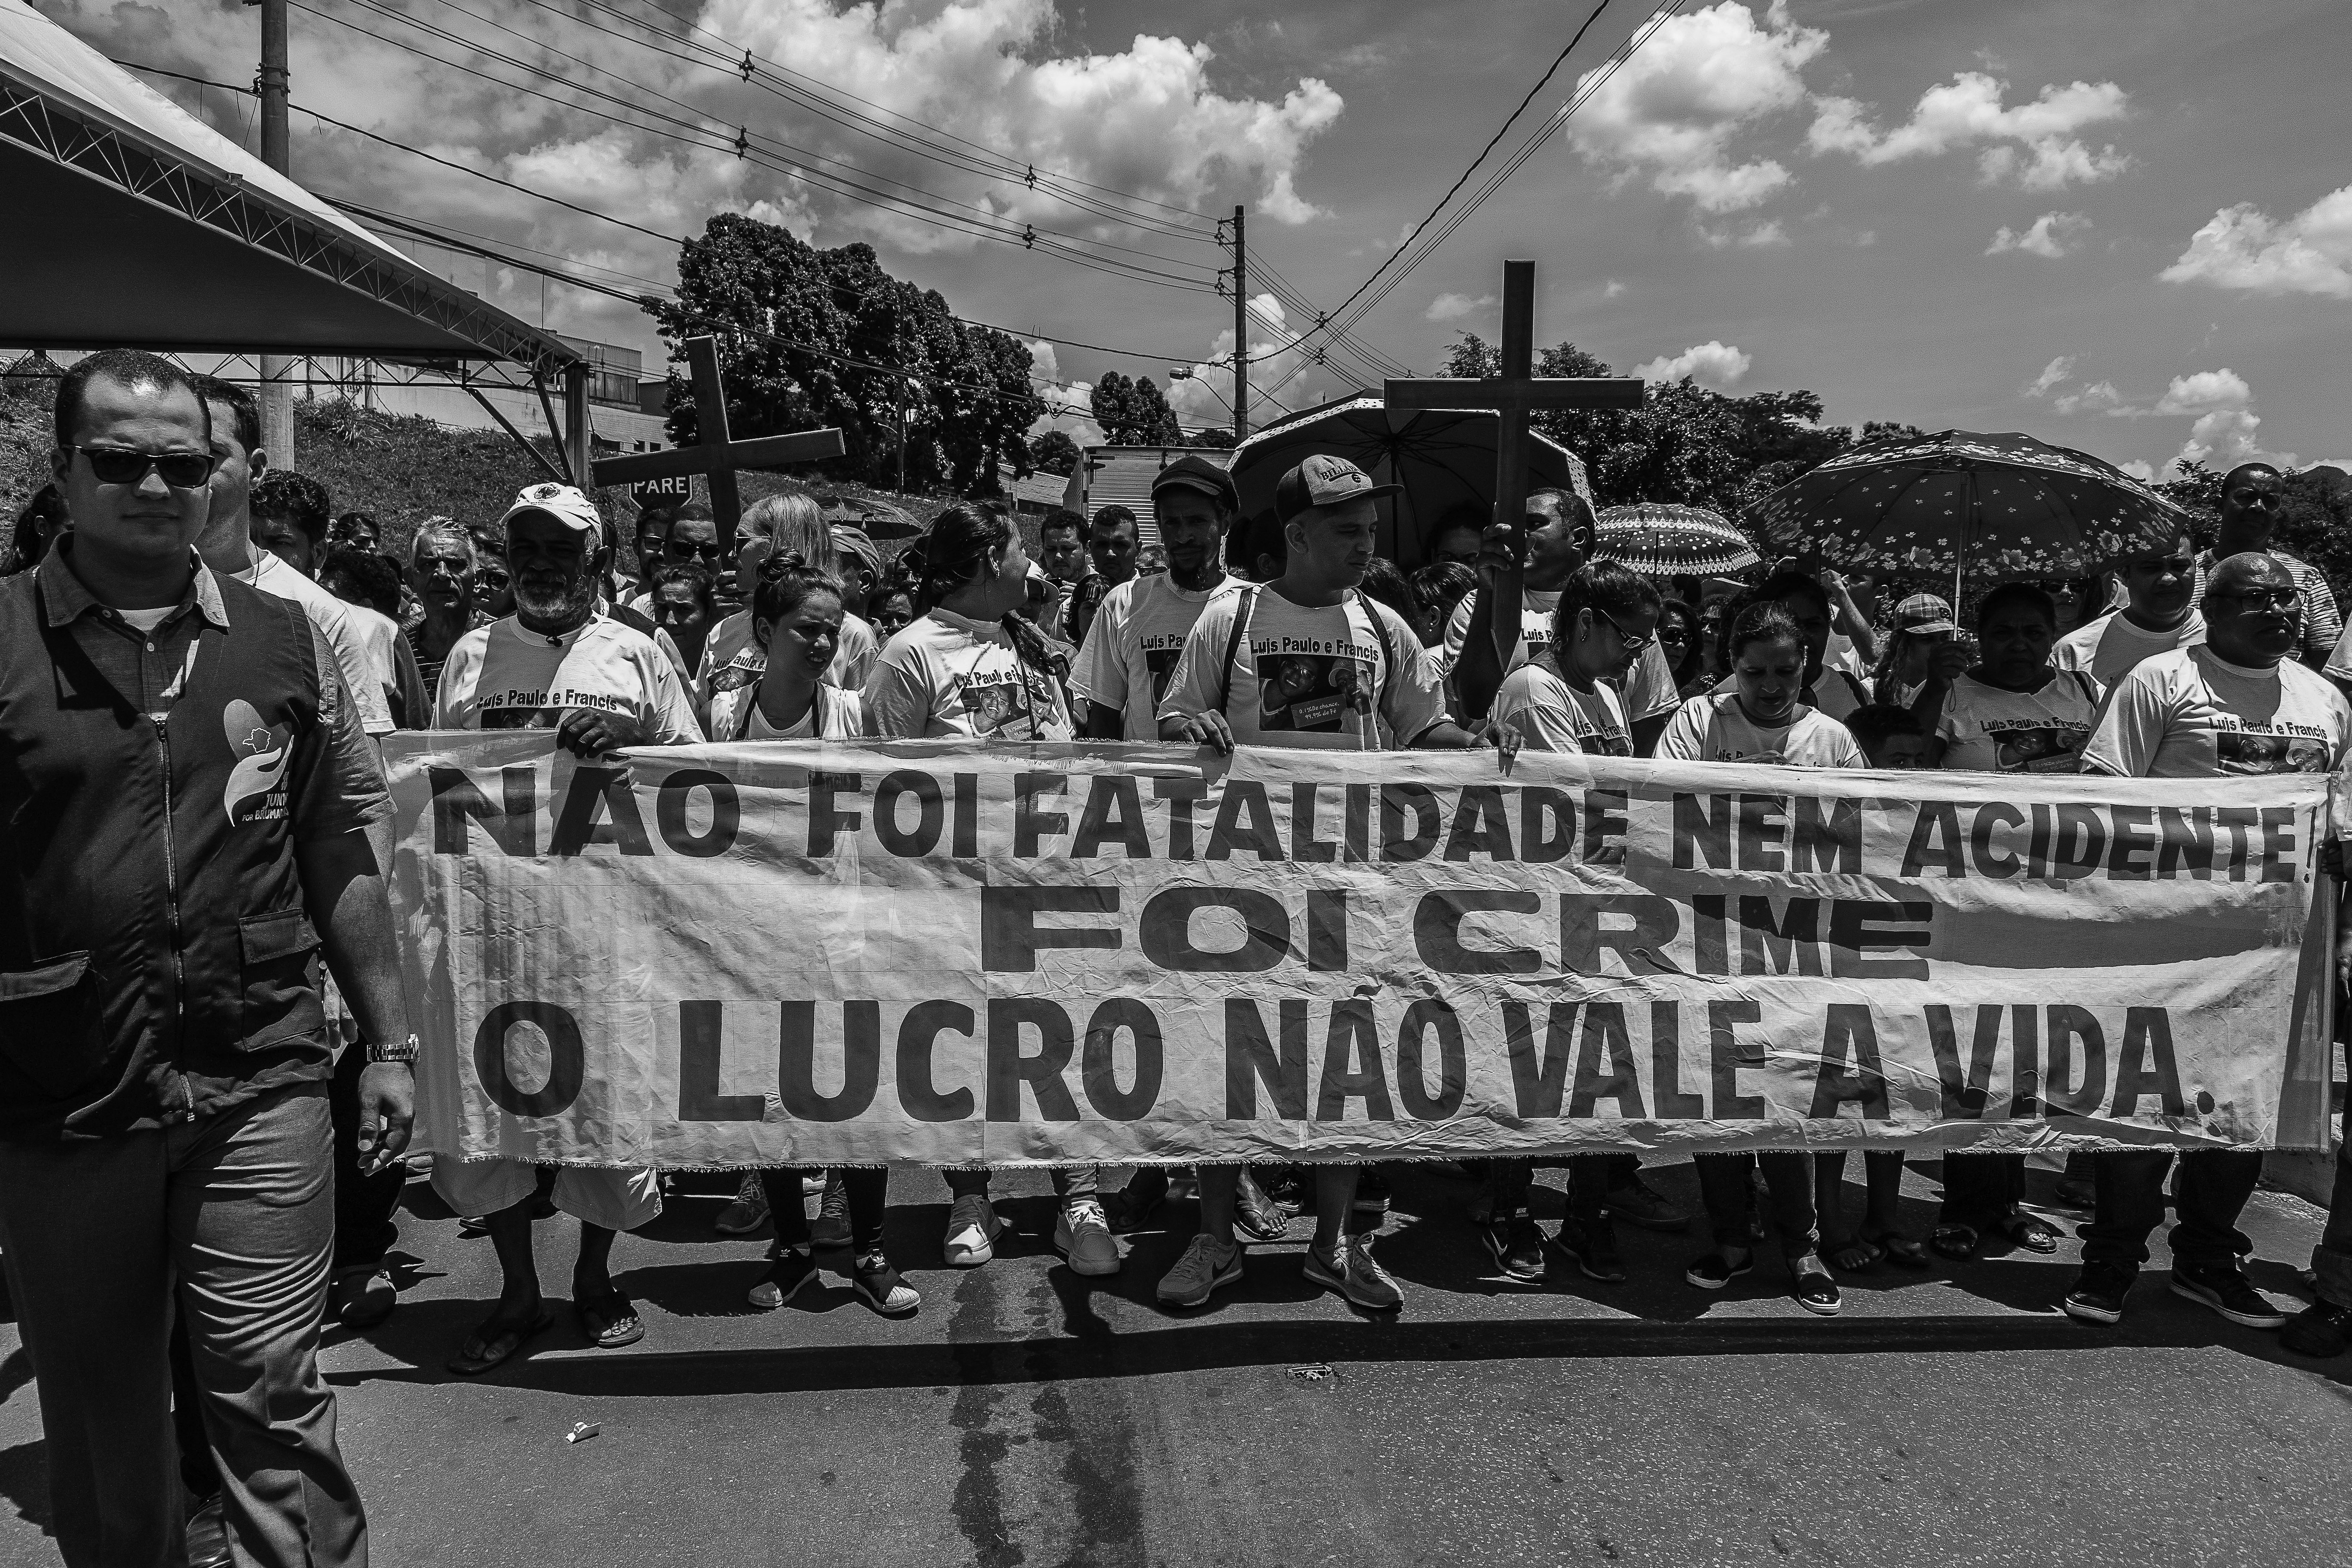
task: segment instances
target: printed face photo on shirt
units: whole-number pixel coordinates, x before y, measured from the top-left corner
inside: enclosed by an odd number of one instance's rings
[[[1037,739],[1036,717],[1050,714],[1054,699],[1051,690],[1043,685],[1049,678],[1023,667],[1026,691],[1011,671],[988,671],[965,678],[959,694],[964,711],[970,716],[975,734],[997,734],[1007,739]]]
[[[1257,655],[1255,661],[1261,708],[1260,728],[1265,731],[1341,731],[1349,713],[1370,714],[1372,705],[1373,673],[1370,665],[1354,658],[1332,655],[1287,653]]]
[[[2217,763],[2223,774],[2316,773],[2328,772],[2326,742],[2316,738],[2243,731],[2224,731],[2215,735]]]
[[[1995,746],[1997,770],[2032,772],[2074,771],[2075,760],[2087,739],[2087,731],[2052,726],[2021,726],[2014,728],[1986,726],[1986,739]]]
[[[1179,640],[1172,646],[1161,647],[1146,647],[1141,650],[1150,681],[1152,699],[1155,707],[1165,696],[1172,674],[1180,659],[1182,648]]]

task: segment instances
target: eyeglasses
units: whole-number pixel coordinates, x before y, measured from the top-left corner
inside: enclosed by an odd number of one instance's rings
[[[2248,588],[2229,594],[2209,595],[2210,598],[2225,598],[2234,601],[2245,609],[2255,611],[2296,608],[2301,601],[2301,590],[2293,587]]]
[[[210,453],[150,453],[124,447],[78,445],[74,449],[87,458],[93,475],[100,482],[113,485],[140,485],[151,471],[160,474],[166,484],[175,489],[193,489],[205,485],[216,464]]]
[[[1638,654],[1647,649],[1657,638],[1654,633],[1637,639],[1632,636],[1606,612],[1596,606],[1588,606],[1596,616],[1607,623],[1617,635],[1628,654]]]
[[[664,542],[664,552],[671,558],[681,562],[697,559],[715,562],[722,558],[722,547],[717,540],[699,542],[672,533]]]

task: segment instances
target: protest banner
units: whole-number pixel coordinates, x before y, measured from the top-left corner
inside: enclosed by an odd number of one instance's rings
[[[1808,771],[1524,754],[1506,775],[1493,753],[1202,752],[1170,746],[786,742],[676,748],[579,763],[537,734],[394,736],[385,749],[401,835],[395,889],[413,1014],[425,1036],[419,1127],[434,1150],[562,1163],[661,1166],[1362,1159],[1758,1147],[2325,1147],[2334,885],[2316,871],[2329,781],[2300,774],[2202,781]]]

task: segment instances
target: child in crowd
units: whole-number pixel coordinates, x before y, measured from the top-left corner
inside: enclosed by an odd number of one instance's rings
[[[1930,767],[1931,742],[1926,727],[1910,710],[1886,703],[1874,703],[1856,710],[1845,722],[1873,768],[1895,771],[1914,771]]]

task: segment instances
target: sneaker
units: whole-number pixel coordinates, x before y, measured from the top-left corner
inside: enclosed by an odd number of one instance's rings
[[[1612,1219],[1605,1215],[1587,1226],[1570,1216],[1562,1219],[1554,1244],[1570,1259],[1586,1278],[1606,1283],[1622,1282],[1628,1277],[1619,1254]]]
[[[993,1245],[1003,1228],[987,1195],[971,1194],[955,1199],[950,1207],[943,1246],[944,1258],[949,1267],[970,1268],[984,1265],[993,1258]]]
[[[1381,1168],[1376,1165],[1367,1165],[1361,1168],[1352,1201],[1352,1207],[1357,1213],[1385,1214],[1390,1205],[1392,1191],[1390,1181]]]
[[[2289,1316],[2249,1283],[2235,1266],[2200,1269],[2176,1264],[2171,1276],[2172,1293],[2205,1305],[2233,1324],[2254,1329],[2280,1329],[2287,1322]]]
[[[1191,1308],[1204,1305],[1214,1290],[1244,1279],[1244,1253],[1238,1245],[1222,1242],[1205,1233],[1194,1235],[1179,1258],[1156,1287],[1156,1297],[1164,1307]]]
[[[1271,1242],[1282,1240],[1286,1235],[1289,1217],[1257,1184],[1244,1167],[1239,1176],[1235,1204],[1234,1229],[1237,1239],[1245,1242]]]
[[[2286,1324],[2280,1336],[2281,1346],[2298,1354],[2316,1358],[2329,1358],[2341,1354],[2352,1342],[2352,1309],[2321,1301],[2310,1306]]]
[[[2053,1186],[2053,1202],[2054,1206],[2086,1212],[2095,1209],[2095,1190],[2091,1181],[2063,1178]]]
[[[1828,1316],[1838,1315],[1842,1306],[1842,1297],[1838,1285],[1824,1270],[1806,1270],[1794,1275],[1790,1294],[1800,1307],[1816,1315]]]
[[[1724,1289],[1733,1279],[1751,1272],[1755,1266],[1752,1252],[1737,1264],[1730,1262],[1721,1252],[1705,1255],[1687,1268],[1685,1273],[1686,1283],[1702,1289],[1717,1290]]]
[[[763,1181],[758,1172],[752,1171],[744,1173],[736,1196],[719,1213],[714,1222],[714,1228],[719,1234],[730,1236],[744,1235],[755,1230],[771,1216]]]
[[[747,1299],[752,1307],[765,1310],[776,1309],[791,1300],[818,1278],[818,1271],[812,1254],[808,1250],[788,1247],[782,1252],[761,1279],[749,1291]]]
[[[1668,1233],[1685,1232],[1690,1222],[1690,1214],[1651,1187],[1637,1174],[1628,1185],[1611,1190],[1604,1198],[1603,1216],[1649,1230]]]
[[[1522,1214],[1507,1219],[1489,1219],[1478,1226],[1479,1237],[1503,1277],[1526,1283],[1540,1280],[1546,1273],[1541,1234],[1531,1218]]]
[[[1390,1311],[1401,1309],[1404,1300],[1393,1279],[1373,1257],[1370,1236],[1347,1236],[1339,1250],[1328,1258],[1318,1247],[1310,1245],[1305,1258],[1303,1274],[1309,1282],[1339,1292],[1352,1304],[1369,1310]]]
[[[2079,1321],[2102,1324],[2116,1324],[2123,1315],[2125,1300],[2136,1279],[2136,1271],[2107,1266],[2085,1264],[2061,1305],[2064,1312]]]
[[[336,1320],[345,1328],[358,1331],[379,1325],[388,1318],[399,1301],[396,1290],[387,1272],[380,1265],[357,1266],[339,1272],[333,1279],[331,1310]]]
[[[852,1271],[853,1288],[873,1310],[885,1316],[901,1317],[914,1313],[920,1307],[921,1295],[908,1284],[882,1253],[875,1250],[857,1258]]]
[[[1077,1198],[1062,1205],[1053,1237],[1055,1248],[1065,1256],[1073,1272],[1082,1276],[1103,1277],[1118,1274],[1122,1265],[1121,1256],[1108,1228],[1101,1205],[1094,1198]]]
[[[845,1247],[851,1245],[852,1236],[845,1186],[838,1172],[829,1172],[820,1202],[819,1212],[812,1230],[812,1241],[818,1247]]]

